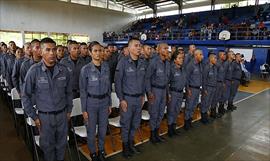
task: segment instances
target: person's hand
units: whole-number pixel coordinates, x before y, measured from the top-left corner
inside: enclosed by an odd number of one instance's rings
[[[71,113],[69,112],[68,111],[67,116],[68,122],[71,118]]]
[[[167,103],[170,103],[171,101],[171,94],[168,94],[167,97]]]
[[[208,94],[207,90],[204,90],[204,95],[207,96]]]
[[[141,107],[143,107],[145,102],[145,96],[141,96],[141,103],[142,103]]]
[[[110,115],[112,111],[112,106],[109,106],[108,111]]]
[[[192,95],[191,89],[187,89],[187,96],[190,98]]]
[[[83,117],[85,125],[86,124],[88,123],[88,112],[83,112]]]
[[[41,124],[39,119],[38,118],[34,121],[35,123],[35,124],[39,131],[40,131]]]
[[[127,112],[128,105],[126,101],[127,100],[123,100],[120,102],[120,106],[123,111],[123,112]]]
[[[148,100],[150,104],[153,104],[154,102],[155,97],[153,93],[149,93],[148,96]]]

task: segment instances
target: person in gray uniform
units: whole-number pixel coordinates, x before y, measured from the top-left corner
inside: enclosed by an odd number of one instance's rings
[[[16,57],[12,71],[11,77],[13,86],[15,87],[18,92],[19,94],[20,92],[19,78],[20,68],[22,63],[25,59],[23,49],[19,48],[16,51]]]
[[[224,62],[225,72],[226,70],[225,79],[225,83],[226,87],[225,87],[226,89],[224,94],[223,97],[224,102],[228,101],[230,96],[231,91],[232,75],[232,62],[234,57],[234,53],[231,51],[230,50],[227,54],[227,59],[225,63]],[[230,105],[229,107],[228,105],[227,109],[228,111],[232,110]]]
[[[190,62],[191,61],[193,60],[194,56],[194,51],[196,50],[196,46],[194,44],[190,44],[192,45],[189,45],[189,49],[187,54],[185,54],[184,65],[185,68]]]
[[[148,98],[149,106],[150,121],[151,135],[150,140],[152,143],[163,142],[165,141],[164,138],[159,135],[159,132],[160,124],[163,118],[168,94],[168,87],[170,72],[170,64],[168,60],[167,60],[169,52],[169,48],[168,44],[164,43],[160,43],[157,47],[158,56],[157,56],[150,60],[149,66],[148,66],[146,74],[146,90]]]
[[[215,95],[216,88],[217,84],[217,70],[216,63],[217,61],[215,53],[210,52],[208,55],[208,59],[209,59],[208,63],[204,65],[203,72],[202,93],[201,114],[201,121],[203,124],[207,124],[209,122],[208,119],[208,111],[211,106],[212,100],[214,99]],[[211,113],[213,113],[213,110],[217,110],[211,108]]]
[[[109,67],[107,63],[101,61],[101,57],[102,51],[100,43],[90,43],[90,52],[92,59],[92,61],[83,67],[80,74],[80,93],[81,103],[83,115],[87,130],[87,141],[88,147],[90,151],[90,154],[92,161],[105,161],[105,153],[104,149],[105,139],[108,122],[108,117],[111,111],[111,93],[110,72]],[[96,127],[98,127],[97,133],[98,139],[98,152],[96,146]]]
[[[121,58],[117,66],[115,76],[115,90],[118,97],[120,101],[120,116],[121,132],[121,136],[123,144],[123,157],[128,158],[134,154],[140,153],[140,150],[134,146],[134,138],[136,130],[140,127],[142,107],[145,99],[145,84],[146,64],[144,59],[140,59],[141,45],[140,40],[133,38],[129,40],[128,45],[129,56]]]
[[[210,116],[213,118],[218,118],[225,114],[224,103],[225,101],[223,97],[222,97],[225,92],[226,87],[225,82],[225,77],[226,73],[225,66],[226,56],[225,51],[222,50],[218,52],[218,60],[216,65],[217,67],[217,85],[215,93],[215,96],[212,102],[211,107],[213,109],[211,112]],[[217,104],[219,104],[218,111],[218,113],[216,113]]]
[[[241,55],[240,53],[236,53],[235,56],[235,61],[232,62],[232,75],[231,90],[230,95],[228,101],[228,107],[232,112],[232,110],[236,110],[237,107],[233,105],[233,101],[237,93],[239,85],[240,85],[241,78],[242,76],[241,59]]]
[[[78,98],[80,97],[79,84],[79,80],[81,68],[85,65],[86,65],[86,61],[83,60],[83,58],[79,57],[79,44],[75,41],[71,41],[69,44],[69,56],[64,58],[59,62],[64,65],[65,65],[70,73],[71,77],[72,86],[73,98]]]
[[[89,64],[87,63],[91,62],[91,58],[89,54],[89,50],[91,50],[90,48],[88,51],[88,47],[86,43],[80,43],[80,56],[85,62],[85,64]]]
[[[177,117],[180,112],[181,106],[182,106],[183,96],[183,90],[186,84],[186,73],[184,69],[183,68],[184,54],[179,53],[181,52],[176,52],[176,53],[172,55],[172,61],[170,73],[169,84],[169,95],[170,101],[168,107],[167,113],[168,127],[168,134],[170,138],[174,135],[178,135],[176,128]]]
[[[70,114],[72,110],[72,92],[71,87],[70,73],[64,65],[57,63],[56,58],[56,43],[50,38],[45,38],[41,40],[42,61],[32,66],[27,73],[24,84],[22,94],[22,100],[25,112],[27,116],[31,117],[34,121],[36,126],[39,130],[40,137],[39,144],[40,142],[40,147],[44,154],[44,161],[64,161],[65,151],[67,143],[68,129],[68,121],[70,118]],[[32,97],[35,96],[36,104],[36,108],[33,107]]]
[[[203,59],[203,55],[202,50],[198,49],[196,49],[194,53],[194,59],[188,64],[186,68],[187,80],[187,88],[186,86],[187,92],[186,104],[185,115],[184,128],[185,130],[189,130],[192,125],[192,119],[194,110],[198,103],[198,102],[200,95],[200,88],[202,85],[202,65],[201,63]]]

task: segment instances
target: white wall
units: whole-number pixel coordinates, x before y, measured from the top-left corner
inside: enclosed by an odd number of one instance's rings
[[[135,20],[135,15],[130,14],[122,12],[88,6],[85,6],[77,4],[63,2],[55,0],[0,0],[0,30],[32,31],[52,32],[67,33],[71,33],[86,34],[90,36],[90,40],[96,40],[102,42],[102,33],[105,31],[116,31],[118,30],[130,22]]]

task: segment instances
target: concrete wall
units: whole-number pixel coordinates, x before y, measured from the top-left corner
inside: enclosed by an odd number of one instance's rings
[[[126,25],[131,21],[135,21],[135,15],[129,14],[127,13],[100,8],[70,3],[63,2],[55,0],[0,0],[0,30],[32,31],[51,32],[67,33],[71,33],[86,34],[90,36],[90,40],[97,40],[102,42],[102,33],[105,31],[116,31]]]

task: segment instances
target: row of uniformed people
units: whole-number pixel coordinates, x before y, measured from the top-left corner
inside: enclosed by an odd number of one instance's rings
[[[141,108],[143,105],[145,93],[147,94],[150,106],[149,107],[151,134],[151,141],[155,143],[165,140],[158,133],[161,121],[163,117],[166,104],[168,104],[168,117],[169,135],[175,134],[176,122],[177,115],[183,99],[183,89],[185,86],[188,94],[185,115],[185,128],[189,129],[194,109],[197,105],[200,92],[200,87],[203,86],[204,93],[202,98],[202,102],[208,102],[202,104],[202,115],[203,119],[210,101],[203,101],[214,99],[206,97],[211,95],[208,88],[216,85],[210,82],[215,80],[215,72],[206,72],[215,65],[215,56],[210,53],[209,60],[210,68],[205,68],[204,73],[202,67],[201,62],[203,58],[201,50],[191,50],[189,62],[185,61],[188,64],[184,70],[184,55],[182,51],[172,56],[172,64],[169,63],[169,58],[168,45],[164,43],[157,45],[157,54],[150,59],[150,48],[146,45],[143,46],[144,59],[140,58],[141,50],[141,45],[139,40],[135,39],[130,39],[128,46],[129,55],[120,60],[116,69],[115,79],[116,93],[120,100],[121,114],[121,132],[123,143],[123,155],[127,157],[140,152],[134,145],[134,135],[137,128],[139,127],[141,118]],[[82,105],[83,117],[87,123],[88,135],[88,146],[91,152],[91,156],[93,160],[99,158],[104,159],[104,140],[106,131],[108,115],[110,112],[111,101],[109,96],[111,91],[110,69],[108,63],[101,61],[102,46],[97,43],[93,43],[90,50],[92,61],[82,68],[80,79],[80,90]],[[68,114],[70,111],[70,91],[68,91],[73,89],[72,82],[74,75],[65,74],[65,71],[70,71],[67,64],[67,69],[53,61],[54,55],[55,43],[49,39],[44,39],[41,48],[43,61],[34,66],[40,69],[32,74],[35,79],[31,78],[31,74],[25,79],[27,83],[25,85],[23,94],[25,102],[26,113],[36,120],[38,126],[40,122],[32,107],[33,103],[31,99],[35,94],[37,107],[40,115],[46,114],[42,122],[50,122],[48,117],[51,115],[55,116],[64,111],[60,107],[69,107]],[[95,142],[96,123],[99,125],[99,154],[96,153]],[[51,139],[49,131],[54,131],[58,129],[49,125],[44,130],[45,136],[40,139]],[[55,157],[50,148],[45,145],[43,150],[48,152],[47,159],[62,156],[63,150]],[[65,122],[58,126],[63,132],[66,128]],[[77,51],[77,45],[75,45],[73,50]],[[53,99],[60,94],[61,98]],[[52,83],[55,78],[56,84]],[[196,46],[191,45],[191,49]],[[62,143],[66,142],[62,138]],[[55,146],[55,143],[50,144]],[[63,149],[64,144],[61,144]],[[35,75],[38,73],[42,75]]]

